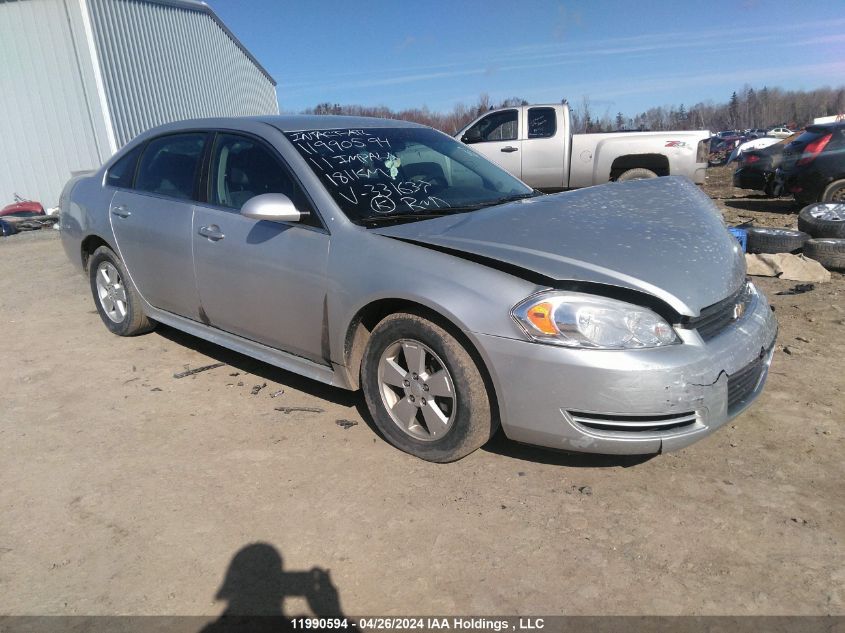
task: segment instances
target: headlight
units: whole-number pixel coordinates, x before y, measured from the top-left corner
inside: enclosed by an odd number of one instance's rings
[[[561,346],[598,349],[629,349],[659,347],[681,342],[669,323],[651,310],[621,301],[582,293],[552,291],[533,296],[517,305],[510,313],[532,340]]]

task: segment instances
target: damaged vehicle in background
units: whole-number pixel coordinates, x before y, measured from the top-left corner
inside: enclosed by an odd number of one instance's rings
[[[94,302],[105,327],[119,336],[142,334],[160,322],[291,371],[344,389],[361,390],[376,426],[391,444],[422,459],[438,462],[457,460],[485,444],[500,427],[513,440],[548,447],[596,453],[650,454],[679,449],[707,436],[748,407],[764,387],[778,326],[765,297],[746,278],[743,254],[711,202],[689,179],[670,177],[602,186],[543,196],[466,146],[431,128],[400,121],[338,116],[279,116],[242,119],[207,119],[172,124],[149,131],[127,145],[94,175],[69,181],[61,197],[62,242],[71,261],[89,277]]]
[[[807,126],[806,130],[784,148],[781,164],[776,173],[775,193],[792,194],[800,204],[809,204],[815,202],[825,202],[838,203],[845,202],[845,122]]]
[[[797,138],[797,134],[785,139],[781,139],[773,144],[761,149],[751,149],[744,151],[738,160],[738,166],[733,175],[733,186],[745,189],[762,191],[769,196],[774,196],[775,178],[775,172],[781,161],[784,149],[788,143]]]

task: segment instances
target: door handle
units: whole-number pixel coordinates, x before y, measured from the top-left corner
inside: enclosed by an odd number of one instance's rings
[[[510,146],[506,146],[500,150],[501,152],[510,153],[518,151],[517,147]]]
[[[218,241],[224,239],[225,235],[221,232],[219,227],[214,224],[206,226],[201,226],[198,231],[200,235],[204,236],[213,241]]]
[[[126,218],[131,215],[131,211],[124,205],[120,205],[112,208],[112,214],[122,218]]]

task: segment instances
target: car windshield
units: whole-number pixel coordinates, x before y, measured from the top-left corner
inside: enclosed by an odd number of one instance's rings
[[[475,210],[495,204],[537,195],[534,190],[454,139],[432,129],[420,127],[386,127],[382,128],[313,130],[286,132],[287,137],[321,181],[345,214],[356,224],[371,226],[382,223],[425,219],[430,217]]]

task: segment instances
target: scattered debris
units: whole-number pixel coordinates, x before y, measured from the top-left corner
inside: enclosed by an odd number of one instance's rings
[[[162,392],[162,389],[157,387],[155,387],[150,390],[152,392]]]
[[[244,386],[244,383],[241,381],[240,380],[237,384],[237,386],[242,387],[240,386]]]
[[[757,276],[778,277],[784,280],[807,282],[825,283],[830,281],[832,275],[823,266],[814,260],[806,258],[802,255],[794,255],[787,253],[780,253],[776,254],[745,254],[748,275]]]
[[[282,389],[280,389],[271,394],[271,397],[274,398],[278,397],[284,394],[284,390]]]
[[[233,373],[229,373],[230,378],[231,377],[234,377],[240,375],[240,372],[231,372]]]
[[[128,384],[132,382],[140,379],[140,377],[137,377],[136,375],[136,377],[128,379],[123,382],[124,385]]]
[[[802,350],[799,348],[788,346],[783,346],[783,352],[787,354],[788,355],[797,355],[802,353]]]
[[[251,390],[251,395],[257,395],[261,390],[267,386],[267,385],[266,381],[265,383],[259,384],[254,385]]]
[[[516,474],[520,477],[522,477],[526,475],[526,473],[522,471],[520,471]]]
[[[199,367],[194,369],[188,370],[174,374],[173,377],[179,379],[213,369],[221,367],[225,365],[225,363],[215,363],[205,366]]]
[[[324,409],[316,407],[302,407],[294,406],[292,407],[276,407],[275,410],[280,411],[285,414],[289,414],[293,412],[301,412],[324,413]]]
[[[787,290],[774,293],[777,295],[793,295],[802,294],[811,291],[815,289],[815,284],[811,283],[806,284],[798,284],[791,288]]]
[[[793,517],[792,516],[791,521],[799,525],[805,526],[808,525],[808,521],[805,519],[798,517]]]
[[[811,342],[809,340],[801,336],[795,336],[796,340],[802,342],[807,343]]]
[[[584,486],[578,487],[578,491],[583,495],[590,496],[592,495],[592,490],[590,486]]]
[[[357,425],[359,422],[345,419],[340,419],[336,420],[336,424],[345,430],[347,430],[352,427]]]

